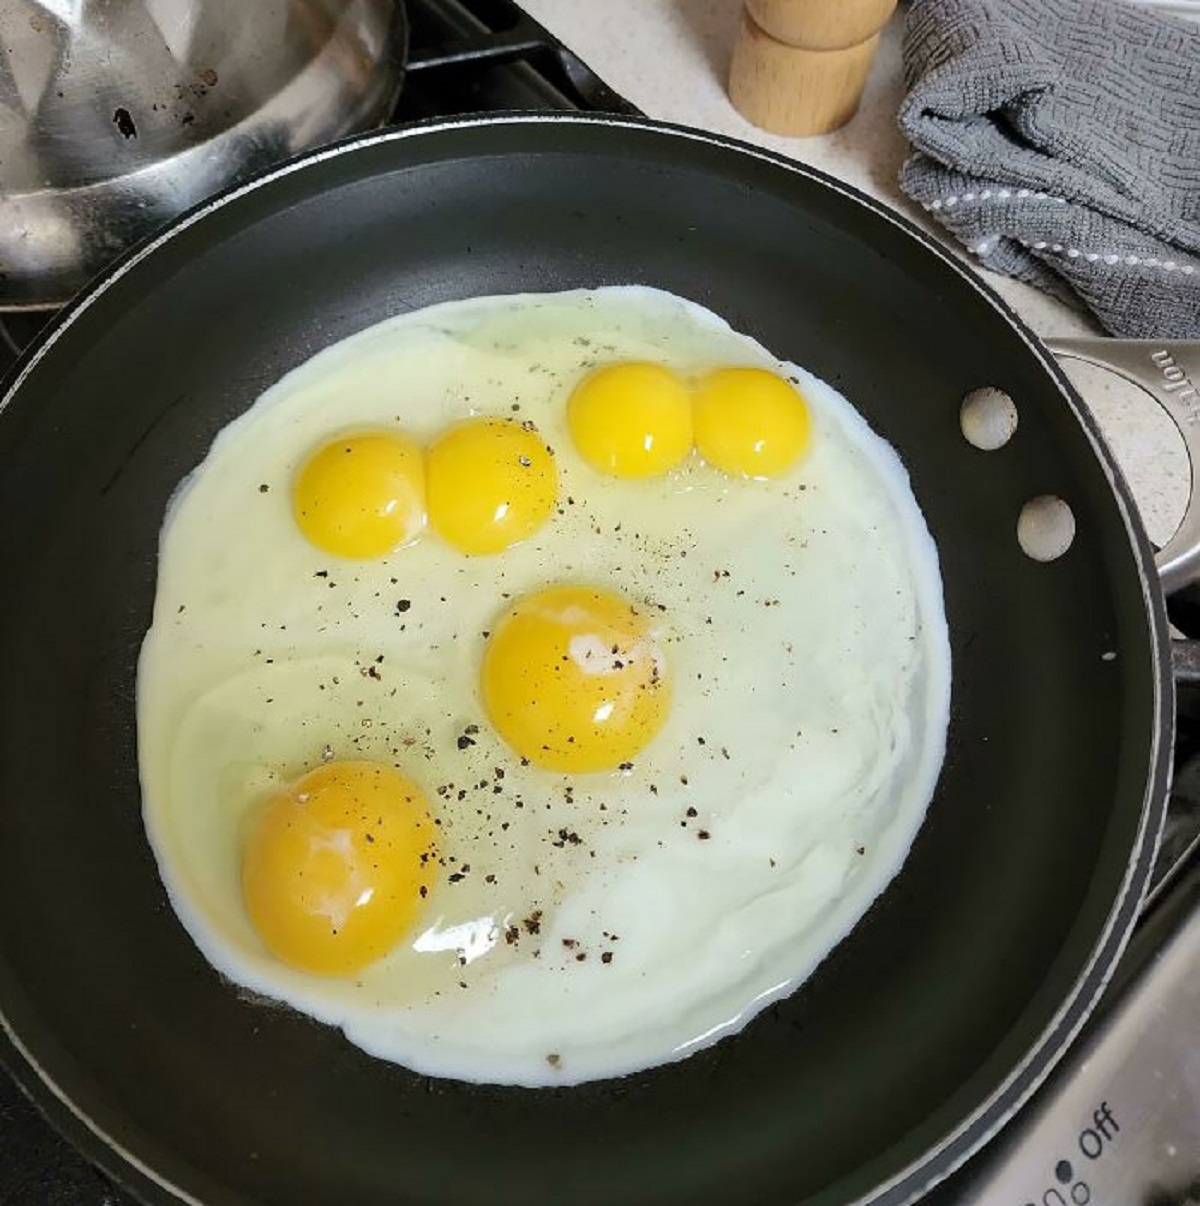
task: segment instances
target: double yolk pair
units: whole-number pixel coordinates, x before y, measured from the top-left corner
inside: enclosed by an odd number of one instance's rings
[[[497,553],[527,537],[549,517],[556,498],[556,476],[552,453],[531,425],[500,418],[474,418],[451,427],[424,450],[403,432],[379,430],[345,435],[323,445],[303,465],[293,484],[293,511],[300,530],[312,544],[326,553],[353,559],[379,558],[419,537],[428,523],[448,545],[473,556]]]
[[[730,476],[761,479],[777,477],[787,472],[806,451],[811,439],[810,415],[804,399],[790,383],[770,371],[749,367],[720,368],[690,382],[664,366],[648,362],[626,362],[600,367],[585,378],[574,390],[568,404],[568,421],[572,438],[581,456],[597,471],[624,479],[659,476],[680,465],[694,448],[708,464]]]

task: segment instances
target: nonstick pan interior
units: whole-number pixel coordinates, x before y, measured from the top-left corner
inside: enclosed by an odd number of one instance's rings
[[[314,156],[196,214],[150,252],[122,264],[29,361],[0,418],[0,709],[0,1001],[7,1062],[62,1127],[151,1202],[197,1199],[213,1205],[676,1204],[905,1202],[985,1138],[1037,1080],[1091,1003],[1133,917],[1161,816],[1170,721],[1162,614],[1148,549],[1114,469],[1056,371],[993,297],[890,217],[810,174],[697,134],[577,116],[466,123],[378,135]],[[616,1082],[540,1092],[432,1081],[369,1059],[330,1029],[244,999],[206,965],[169,909],[140,825],[134,730],[134,665],[153,602],[157,534],[167,496],[219,430],[283,373],[329,343],[394,313],[454,297],[639,282],[689,296],[840,388],[902,455],[940,550],[955,662],[949,756],[927,822],[899,879],[808,983],[737,1037],[679,1064]],[[1079,527],[1071,551],[1051,564],[1027,559],[1014,534],[1021,505],[1048,492],[1068,501]],[[960,399],[980,384],[1002,387],[1017,401],[1020,427],[1008,446],[984,454],[961,437]]]

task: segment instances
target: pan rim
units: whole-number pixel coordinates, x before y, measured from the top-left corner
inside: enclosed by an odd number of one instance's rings
[[[1147,890],[1165,815],[1170,780],[1175,714],[1166,610],[1150,544],[1121,471],[1093,419],[1052,353],[995,289],[904,213],[819,169],[731,137],[646,117],[565,111],[517,112],[432,119],[349,137],[297,156],[206,199],[124,254],[95,279],[48,324],[17,363],[0,396],[0,419],[26,379],[71,325],[141,261],[187,229],[241,197],[322,162],[369,147],[476,127],[555,124],[631,128],[652,135],[709,145],[722,153],[746,156],[818,184],[881,217],[936,258],[997,312],[1039,361],[1090,442],[1125,527],[1138,574],[1152,646],[1153,727],[1139,824],[1122,880],[1102,930],[1068,994],[1019,1061],[993,1090],[934,1145],[857,1200],[852,1206],[903,1206],[917,1201],[989,1143],[1051,1073],[1094,1010],[1131,935]],[[205,1206],[202,1200],[163,1175],[91,1119],[50,1075],[16,1033],[0,1005],[0,1033],[44,1089],[74,1120],[72,1142],[82,1149],[79,1134],[88,1140],[84,1155],[124,1185],[131,1169],[177,1202]],[[40,1109],[43,1105],[25,1076],[10,1068],[15,1081]]]

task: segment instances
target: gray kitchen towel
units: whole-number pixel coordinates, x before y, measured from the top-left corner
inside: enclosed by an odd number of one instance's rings
[[[985,266],[1089,307],[1109,333],[1140,337],[1200,337],[1200,26],[1111,0],[914,0],[908,14],[903,50],[908,95],[900,108],[899,123],[915,149],[901,171],[900,186],[968,246]]]

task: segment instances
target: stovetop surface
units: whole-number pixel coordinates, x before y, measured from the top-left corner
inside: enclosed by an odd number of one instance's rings
[[[588,110],[633,113],[637,112],[511,0],[407,0],[412,36],[408,74],[393,120],[398,123],[430,117],[503,110]],[[0,1206],[134,1206],[134,1202],[58,1137],[5,1074],[0,1071]],[[1155,874],[1156,884],[1194,853],[1200,832],[1200,699],[1182,705],[1176,751],[1176,784]],[[0,324],[0,374],[10,366],[19,350],[34,337],[45,315],[8,315]],[[954,1201],[953,1187],[938,1193],[938,1202]]]

